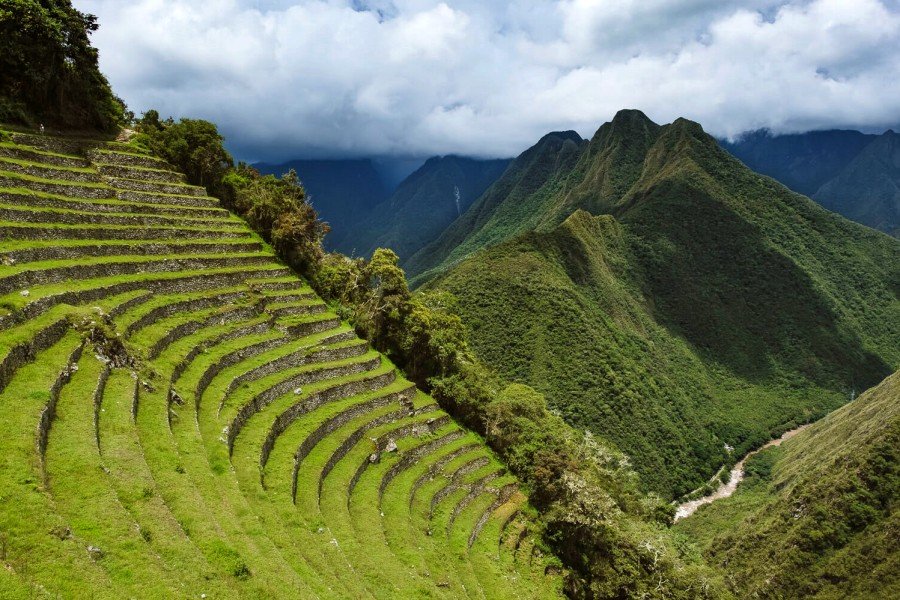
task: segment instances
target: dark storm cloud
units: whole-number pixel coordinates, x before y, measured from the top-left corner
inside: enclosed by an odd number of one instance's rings
[[[763,126],[784,132],[829,127],[883,128],[900,121],[900,13],[895,0],[818,0],[793,2],[709,0],[534,1],[418,0],[211,0],[200,2],[181,0],[75,0],[76,7],[99,15],[102,29],[95,35],[102,66],[119,94],[138,112],[154,106],[164,114],[205,117],[219,123],[237,152],[247,158],[381,154],[420,155],[455,153],[485,156],[513,156],[549,130],[575,128],[586,136],[623,106],[641,108],[659,122],[685,116],[699,121],[714,134],[728,135]]]

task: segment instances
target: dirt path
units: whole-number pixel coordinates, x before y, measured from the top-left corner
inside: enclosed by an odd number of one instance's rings
[[[781,437],[769,442],[762,447],[747,454],[732,468],[728,482],[722,485],[712,493],[706,496],[680,504],[676,510],[675,521],[690,516],[701,506],[732,495],[744,477],[743,467],[746,460],[758,452],[769,447],[778,446],[810,425],[807,424],[784,433]]]

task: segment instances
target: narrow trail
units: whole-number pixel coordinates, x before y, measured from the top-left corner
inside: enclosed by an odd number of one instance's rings
[[[748,453],[732,468],[728,482],[720,486],[712,493],[706,496],[680,504],[676,510],[675,521],[685,518],[693,514],[699,507],[730,496],[735,492],[739,484],[744,479],[744,464],[750,457],[767,448],[780,445],[806,428],[811,424],[807,424],[786,432],[780,437],[769,442],[762,447]]]

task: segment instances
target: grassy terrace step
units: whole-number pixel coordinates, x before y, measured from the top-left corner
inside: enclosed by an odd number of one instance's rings
[[[174,194],[165,194],[161,193],[118,189],[114,192],[116,198],[123,201],[145,204],[155,204],[172,205],[194,207],[219,207],[219,200],[206,196],[197,196]]]
[[[49,399],[51,389],[59,374],[83,346],[80,336],[70,331],[66,336],[36,357],[35,361],[20,370],[0,395],[0,409],[3,415],[4,435],[0,437],[0,475],[5,483],[0,501],[0,530],[4,535],[4,563],[10,565],[15,573],[29,581],[39,582],[46,594],[62,597],[91,597],[97,594],[113,597],[115,587],[102,567],[93,560],[87,549],[91,541],[77,536],[56,509],[42,482],[35,438],[36,426]]]
[[[321,592],[318,578],[302,564],[289,564],[281,550],[261,528],[256,516],[247,506],[227,468],[210,464],[196,427],[197,419],[183,413],[190,405],[168,405],[164,386],[159,385],[155,391],[142,391],[141,406],[136,422],[148,460],[167,504],[189,530],[210,561],[218,565],[225,578],[233,581],[244,590],[241,595],[261,598],[285,596],[310,597],[329,597]],[[162,370],[162,379],[173,377],[169,372],[173,365],[181,364],[207,334],[218,335],[228,327],[213,331],[206,331],[180,340],[168,348],[154,364]],[[176,415],[170,420],[171,411]]]
[[[5,267],[0,278],[0,294],[6,294],[18,290],[22,290],[36,284],[57,283],[74,279],[84,279],[152,273],[187,271],[240,267],[265,266],[273,262],[269,255],[252,253],[229,255],[218,254],[206,255],[176,255],[168,257],[146,256],[117,256],[96,258],[89,263],[81,261],[43,261],[32,263],[23,263]]]
[[[201,242],[178,240],[169,241],[151,240],[139,243],[127,241],[71,240],[48,242],[3,242],[0,246],[0,262],[10,266],[16,263],[22,263],[52,260],[63,260],[92,258],[110,256],[153,256],[187,254],[203,254],[222,253],[229,254],[262,252],[264,248],[262,243],[251,238],[240,240],[220,240]]]
[[[23,188],[32,191],[80,198],[97,199],[106,199],[115,197],[115,190],[101,183],[79,182],[74,182],[62,180],[47,179],[0,169],[0,188]]]
[[[61,137],[20,132],[9,132],[15,144],[26,146],[50,153],[74,156],[81,156],[91,149],[106,147],[110,142],[103,140],[72,137]]]
[[[433,469],[437,465],[463,453],[472,451],[480,447],[480,441],[473,435],[468,433],[439,446],[407,465],[403,457],[398,457],[397,461],[386,468],[379,469],[380,479],[378,483],[380,497],[377,503],[384,538],[391,550],[402,562],[421,572],[449,590],[462,590],[462,585],[456,574],[456,568],[447,559],[444,547],[435,543],[432,537],[428,535],[430,528],[425,522],[424,515],[417,515],[411,511],[409,501],[415,481]]]
[[[125,337],[130,337],[142,329],[153,325],[159,320],[172,317],[180,313],[190,313],[217,307],[222,307],[236,305],[252,304],[249,291],[245,286],[235,286],[227,288],[217,288],[184,294],[165,294],[157,295],[151,300],[142,304],[134,310],[120,316],[116,320],[118,328],[122,330]]]
[[[208,218],[212,217],[223,218],[229,217],[230,213],[223,208],[168,205],[155,203],[143,203],[127,202],[114,199],[105,199],[101,200],[76,198],[32,191],[25,188],[1,188],[0,193],[0,199],[5,203],[20,206],[29,206],[68,209],[86,212],[138,213],[150,215],[160,215],[181,216],[197,218]]]
[[[164,183],[144,180],[140,179],[131,179],[120,177],[105,177],[105,180],[109,186],[118,190],[170,195],[189,196],[204,198],[206,197],[206,190],[202,187],[185,184]]]
[[[217,416],[229,395],[236,389],[273,374],[275,370],[268,365],[283,361],[286,352],[290,356],[296,353],[308,354],[332,345],[347,345],[356,338],[349,329],[334,329],[297,339],[284,335],[282,331],[274,329],[263,333],[237,337],[231,335],[221,338],[215,338],[203,343],[203,360],[193,364],[200,354],[192,352],[176,367],[177,375],[172,381],[186,394],[191,390],[198,410],[202,399],[210,387],[217,391],[215,397],[206,401],[215,407],[214,411]],[[218,378],[229,382],[216,384]],[[206,365],[198,371],[200,364]]]
[[[371,388],[366,384],[378,387],[393,380],[393,368],[389,365],[383,365],[378,353],[371,352],[357,357],[313,365],[307,365],[263,379],[248,388],[258,390],[235,411],[222,410],[227,413],[235,412],[228,427],[227,437],[228,449],[233,452],[236,440],[249,422],[255,426],[250,433],[258,433],[261,419],[253,419],[265,408],[267,413],[277,415],[274,421],[268,424],[258,447],[262,447],[259,460],[263,467],[274,440],[292,420],[324,403]],[[234,394],[222,408],[228,410],[230,403],[245,395]]]
[[[394,556],[381,536],[373,535],[371,530],[362,533],[356,529],[360,526],[350,509],[349,498],[354,480],[358,478],[359,465],[366,462],[374,446],[370,443],[356,443],[334,466],[323,482],[319,504],[322,515],[328,523],[331,534],[337,538],[343,550],[361,572],[376,596],[413,597],[429,594],[444,595],[433,581],[426,580],[408,568]],[[419,426],[427,428],[427,422],[431,419],[440,418],[440,413],[433,411],[418,413],[414,412],[413,416],[404,417],[371,429],[369,437],[378,439],[393,434],[399,438],[403,435],[401,431],[411,430]],[[376,519],[372,524],[377,528],[381,527]]]
[[[51,166],[17,158],[7,157],[0,154],[0,170],[8,172],[22,174],[46,180],[66,181],[80,183],[101,183],[102,179],[95,170],[84,167],[71,167]]]
[[[174,170],[173,166],[161,159],[144,154],[123,151],[106,148],[98,148],[88,152],[89,158],[96,164],[104,164],[131,167],[137,167],[161,170]]]
[[[92,400],[107,367],[94,357],[92,349],[88,349],[82,356],[77,369],[60,395],[57,407],[57,419],[51,433],[47,455],[49,485],[55,506],[76,536],[88,540],[103,551],[102,566],[116,587],[142,597],[163,597],[178,593],[178,589],[171,586],[179,579],[178,570],[183,569],[188,589],[196,594],[207,592],[223,594],[229,591],[223,580],[206,581],[204,575],[212,575],[212,570],[196,549],[189,545],[179,547],[162,535],[155,524],[142,526],[128,507],[131,503],[123,503],[108,475],[103,471],[104,463],[95,440]],[[107,456],[114,451],[107,438]]]
[[[0,318],[0,329],[8,328],[14,324],[33,318],[52,307],[62,303],[79,304],[94,302],[108,296],[139,290],[170,293],[194,291],[237,284],[247,281],[248,277],[257,274],[281,275],[287,270],[271,263],[255,268],[230,268],[131,275],[91,279],[59,284],[37,286],[30,289],[30,294],[26,297],[17,292],[0,297],[0,306],[12,312]],[[255,288],[265,285],[265,279],[253,279]]]
[[[178,172],[172,170],[134,166],[127,166],[103,163],[95,160],[94,165],[97,171],[104,176],[116,178],[185,185],[187,180],[184,175]]]
[[[73,240],[154,240],[183,239],[187,236],[194,238],[212,238],[216,239],[227,238],[243,238],[247,236],[247,231],[234,228],[184,227],[151,227],[135,225],[103,225],[83,224],[29,223],[13,222],[0,219],[0,239],[35,240],[41,241],[50,239]]]
[[[354,579],[346,574],[352,571],[352,566],[346,564],[334,547],[315,539],[308,538],[309,530],[296,522],[297,514],[282,523],[283,513],[270,512],[276,508],[254,503],[254,512],[246,510],[249,515],[257,514],[264,519],[268,536],[282,548],[282,554],[292,560],[300,560],[305,564],[316,565],[315,581],[326,588],[320,592],[320,597],[367,597],[363,589],[357,588]],[[228,458],[223,445],[218,440],[220,430],[216,416],[218,401],[213,399],[224,393],[222,389],[230,379],[229,373],[238,372],[240,365],[235,365],[214,379],[203,403],[196,406],[203,409],[203,414],[196,417],[209,453],[208,460],[213,470],[222,474],[215,489],[222,501],[254,502],[255,495],[251,493],[245,497],[230,479],[225,479],[230,471],[227,467]],[[219,360],[220,353],[211,352],[198,355],[178,383],[185,388],[192,387],[201,373]],[[173,433],[186,445],[196,444],[198,440],[191,433],[194,429],[183,416],[173,422]],[[252,482],[258,485],[258,473],[253,469]],[[183,406],[195,406],[196,403],[186,402]],[[185,409],[176,407],[179,412]]]
[[[28,161],[36,163],[59,167],[82,168],[86,168],[90,166],[90,161],[83,157],[42,151],[36,148],[5,142],[0,142],[0,156]]]
[[[97,225],[156,226],[166,226],[173,227],[183,223],[183,226],[212,227],[224,230],[245,231],[242,223],[226,215],[205,218],[181,215],[166,216],[155,214],[146,214],[127,212],[120,213],[98,212],[87,210],[76,210],[66,207],[53,208],[33,207],[23,207],[0,203],[0,220],[16,222],[58,224],[68,224],[91,223]]]

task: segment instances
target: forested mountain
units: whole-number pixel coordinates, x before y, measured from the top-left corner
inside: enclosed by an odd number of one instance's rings
[[[325,239],[328,249],[350,253],[354,247],[354,241],[345,238],[345,234],[358,224],[364,215],[388,198],[392,191],[379,173],[370,159],[348,159],[344,160],[297,160],[282,164],[257,163],[252,166],[262,173],[280,176],[292,169],[296,171],[320,217],[330,225],[333,233]]]
[[[823,185],[813,197],[825,207],[849,218],[900,238],[900,135],[892,131],[888,131],[871,142],[835,177]]]
[[[721,145],[753,170],[776,179],[792,190],[811,197],[827,182],[834,178],[857,154],[878,136],[851,130],[812,131],[808,133],[776,135],[767,130],[763,129],[746,133],[732,141],[722,140]]]
[[[403,260],[440,235],[443,230],[462,214],[483,191],[501,175],[508,164],[509,160],[481,160],[450,155],[443,157],[432,157],[402,182],[388,199],[374,207],[353,226],[335,234],[339,240],[337,246],[351,248],[355,255],[369,256],[377,247],[391,248]]]
[[[879,135],[843,130],[815,131],[802,134],[774,135],[764,129],[743,135],[735,141],[720,141],[723,147],[755,171],[772,177],[793,190],[813,198],[825,207],[850,219],[895,236],[900,236],[900,185],[897,135],[892,130]]]
[[[729,584],[740,597],[877,599],[900,598],[900,555],[897,551],[897,541],[900,537],[900,465],[900,373],[893,374],[876,387],[781,445],[754,456],[746,465],[747,478],[732,497],[702,509],[676,527],[700,543],[710,561],[727,573]]]
[[[535,386],[570,423],[610,439],[632,457],[647,486],[674,497],[700,484],[727,459],[726,443],[740,453],[794,423],[817,417],[847,401],[851,392],[873,385],[900,364],[900,242],[848,221],[745,167],[722,149],[698,124],[682,119],[660,127],[636,111],[624,111],[602,127],[587,146],[572,143],[568,169],[553,171],[553,181],[486,206],[505,176],[474,206],[480,226],[446,253],[442,273],[424,287],[454,293],[479,355],[505,378]],[[520,221],[502,218],[525,207],[527,218]]]
[[[437,238],[405,262],[404,267],[410,275],[416,276],[436,267],[444,261],[453,261],[485,245],[504,239],[508,232],[521,231],[538,222],[541,217],[540,204],[543,198],[549,197],[572,167],[586,144],[575,131],[550,133],[514,160],[500,178],[461,216],[456,220]]]

